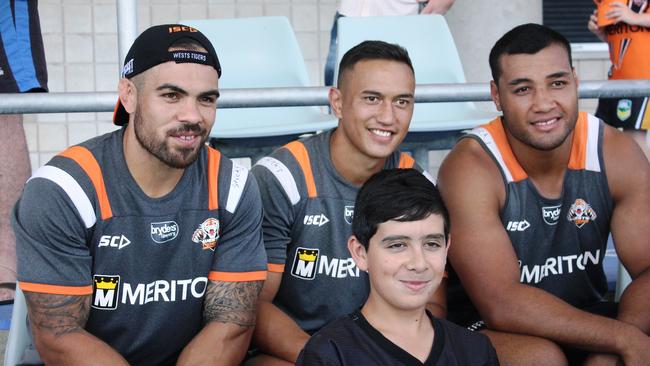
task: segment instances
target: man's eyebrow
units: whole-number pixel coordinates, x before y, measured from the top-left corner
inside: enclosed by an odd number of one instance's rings
[[[201,97],[214,96],[218,99],[220,96],[220,92],[217,90],[219,89],[214,89],[202,93],[198,96]]]
[[[558,78],[567,77],[571,74],[569,72],[565,71],[560,71],[551,74],[546,77],[548,79],[553,79]]]
[[[431,234],[427,235],[424,237],[425,239],[436,240],[443,240],[445,239],[445,235],[441,233],[437,233],[435,234]]]
[[[188,95],[188,92],[181,88],[175,85],[171,84],[163,84],[156,88],[157,91],[168,90],[170,90],[184,95]]]
[[[406,99],[411,99],[415,98],[413,93],[404,93],[398,95],[393,98],[397,99],[401,99],[399,98]],[[383,94],[377,91],[371,90],[365,90],[361,92],[361,94],[368,95],[379,96],[383,96]]]
[[[512,86],[517,85],[522,83],[531,82],[531,79],[527,78],[516,78],[518,79],[514,79],[508,82],[507,84]]]

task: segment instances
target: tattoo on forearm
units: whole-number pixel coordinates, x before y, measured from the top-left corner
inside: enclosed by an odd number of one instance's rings
[[[24,292],[28,306],[30,321],[32,325],[44,331],[50,332],[57,336],[83,331],[83,327],[88,319],[89,314],[90,296],[78,296],[56,295],[28,292]]]
[[[214,322],[233,323],[245,327],[251,327],[255,325],[256,317],[256,312],[258,297],[264,281],[233,282],[209,281],[204,302],[203,318],[205,323]]]

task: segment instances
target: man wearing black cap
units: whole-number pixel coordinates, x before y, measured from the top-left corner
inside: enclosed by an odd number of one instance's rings
[[[25,293],[36,347],[47,364],[131,364],[146,365],[177,364],[239,364],[249,342],[256,315],[255,308],[259,291],[266,276],[266,261],[261,232],[262,209],[256,183],[246,170],[204,144],[215,119],[220,68],[216,53],[207,38],[195,29],[181,25],[159,25],[148,29],[136,39],[125,60],[114,121],[121,129],[66,149],[37,171],[28,183],[14,210],[14,227],[17,237],[19,285]]]

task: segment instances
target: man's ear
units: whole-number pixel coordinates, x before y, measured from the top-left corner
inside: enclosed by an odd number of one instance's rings
[[[135,111],[137,103],[137,90],[134,83],[130,80],[126,78],[122,78],[119,82],[118,87],[118,93],[120,101],[127,113],[131,114]]]
[[[331,87],[328,94],[328,98],[330,103],[331,110],[336,117],[340,119],[342,118],[342,96],[341,91],[337,88]]]
[[[367,271],[368,269],[367,256],[367,252],[365,248],[361,242],[357,238],[353,234],[348,240],[348,249],[352,256],[358,268],[363,271]]]
[[[499,94],[498,87],[495,81],[493,80],[491,81],[490,82],[490,91],[493,102],[494,101],[496,108],[498,111],[502,111],[500,99]]]

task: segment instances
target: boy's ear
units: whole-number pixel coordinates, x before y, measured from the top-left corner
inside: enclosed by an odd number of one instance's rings
[[[365,248],[361,242],[357,238],[353,234],[348,240],[348,249],[352,256],[358,268],[363,271],[368,271],[367,258],[367,252]]]

